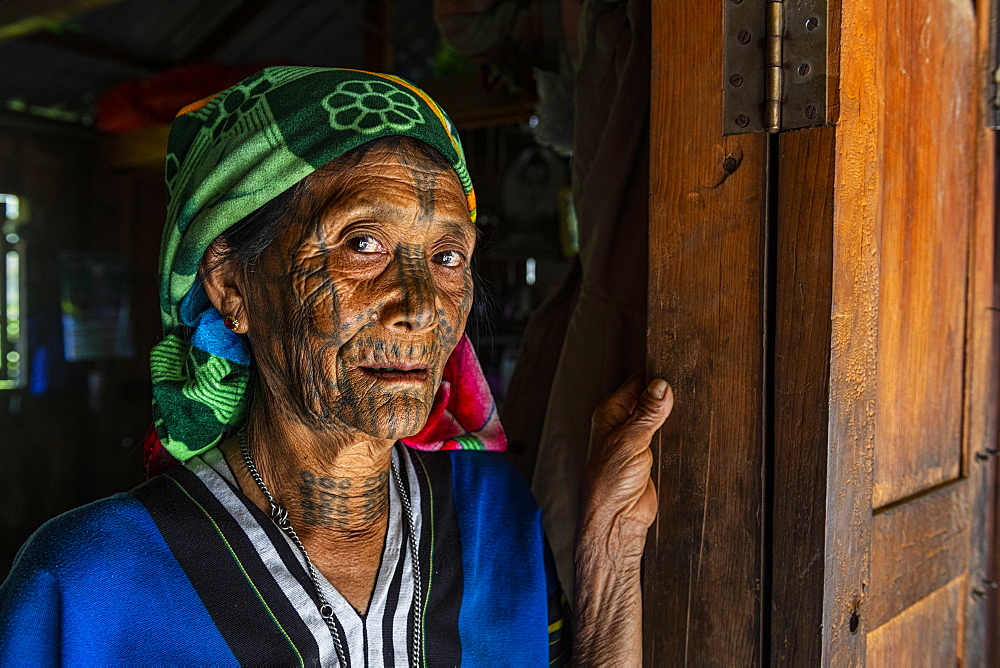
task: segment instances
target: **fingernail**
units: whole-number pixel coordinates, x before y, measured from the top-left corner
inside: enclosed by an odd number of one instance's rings
[[[648,387],[647,391],[657,399],[663,399],[665,395],[668,385],[665,380],[657,378],[652,381]]]

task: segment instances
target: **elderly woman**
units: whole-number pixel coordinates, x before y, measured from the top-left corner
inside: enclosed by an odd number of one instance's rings
[[[448,118],[425,93],[397,77],[349,70],[275,66],[181,112],[171,133],[167,162],[168,214],[161,255],[161,310],[166,336],[152,351],[156,446],[181,462],[133,490],[62,515],[46,524],[27,542],[0,593],[0,663],[115,665],[540,665],[554,663],[635,664],[641,660],[639,566],[645,535],[655,511],[648,442],[671,408],[669,388],[658,379],[644,389],[638,376],[611,397],[595,413],[577,549],[577,601],[572,642],[535,504],[525,486],[498,453],[505,441],[477,361],[463,332],[474,294],[469,260],[475,245],[475,199],[458,137]]]

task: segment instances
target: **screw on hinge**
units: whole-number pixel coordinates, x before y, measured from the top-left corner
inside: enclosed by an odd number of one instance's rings
[[[1000,68],[996,68],[993,73],[993,80],[996,87],[995,96],[992,104],[994,108],[1000,109]]]

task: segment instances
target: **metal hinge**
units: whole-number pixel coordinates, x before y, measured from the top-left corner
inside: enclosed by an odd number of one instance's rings
[[[773,133],[785,130],[825,125],[827,121],[827,59],[828,23],[827,0],[723,0],[725,7],[725,27],[724,130],[727,135],[765,131]]]

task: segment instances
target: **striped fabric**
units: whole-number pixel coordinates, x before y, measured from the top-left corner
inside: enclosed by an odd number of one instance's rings
[[[286,535],[278,531],[239,490],[234,477],[218,448],[188,462],[185,470],[172,471],[169,478],[182,480],[181,486],[206,513],[206,517],[232,550],[229,556],[247,577],[269,614],[260,613],[262,626],[269,626],[268,617],[292,650],[288,658],[300,664],[316,652],[321,665],[334,665],[338,661],[330,634],[319,613],[313,588],[305,573],[305,561]],[[350,666],[404,665],[412,650],[413,557],[409,548],[409,530],[396,487],[390,483],[388,526],[381,564],[367,614],[361,616],[321,574],[317,573],[325,597],[333,607]],[[230,646],[245,646],[245,619],[229,619],[224,613],[235,589],[227,588],[221,600],[212,602],[202,597],[224,636],[241,638]],[[413,507],[421,507],[420,489],[410,457],[399,447],[393,453],[393,459],[403,476]],[[213,577],[217,569],[205,562],[200,551],[183,565],[189,575]],[[140,495],[160,527],[168,531],[173,515],[161,511],[161,499]],[[176,552],[185,550],[190,541],[178,534]],[[260,654],[255,650],[240,663],[253,663]],[[284,620],[284,615],[297,616],[304,624]],[[238,573],[233,573],[233,587],[240,587]],[[420,536],[420,516],[415,517],[416,530]]]
[[[240,490],[219,451],[213,449],[125,494],[92,504],[49,522],[27,542],[0,593],[0,666],[59,662],[80,665],[337,665],[336,655],[302,559],[287,537]],[[565,627],[565,606],[541,532],[539,512],[518,473],[498,454],[466,451],[416,452],[398,445],[393,454],[415,513],[419,564],[424,595],[422,664],[430,666],[485,665],[567,665],[570,639]],[[406,665],[411,652],[413,579],[407,524],[395,485],[390,485],[388,536],[368,613],[359,615],[324,578],[319,584],[334,608],[350,666]]]

